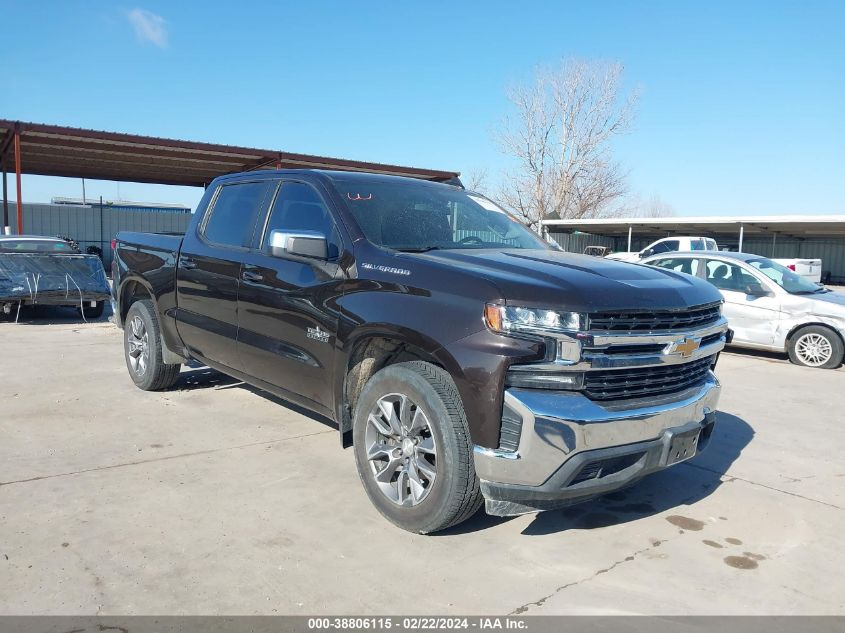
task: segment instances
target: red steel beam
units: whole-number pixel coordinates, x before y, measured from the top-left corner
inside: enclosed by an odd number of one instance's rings
[[[16,124],[14,134],[14,148],[15,158],[16,178],[17,200],[17,223],[18,235],[23,234],[22,192],[21,177],[21,160],[20,137],[20,126]]]

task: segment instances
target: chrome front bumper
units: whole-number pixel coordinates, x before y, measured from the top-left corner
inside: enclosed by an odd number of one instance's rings
[[[682,395],[664,399],[652,398],[626,403],[624,409],[596,403],[580,393],[510,388],[505,393],[505,405],[522,418],[520,439],[517,451],[506,451],[475,446],[474,454],[475,466],[487,504],[488,513],[501,515],[518,514],[567,505],[626,486],[643,476],[674,463],[668,455],[668,448],[673,438],[683,433],[698,433],[697,450],[703,449],[712,432],[720,389],[717,378],[711,373],[706,382]],[[585,479],[588,470],[597,468],[599,476]]]

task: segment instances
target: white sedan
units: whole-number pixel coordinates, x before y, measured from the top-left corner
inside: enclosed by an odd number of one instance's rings
[[[812,367],[833,368],[842,365],[845,335],[845,295],[833,292],[804,278],[772,260],[750,253],[700,252],[666,253],[645,258],[640,263],[655,266],[693,275],[709,281],[720,290],[725,299],[724,312],[733,334],[732,345],[755,349],[787,352],[794,363]]]

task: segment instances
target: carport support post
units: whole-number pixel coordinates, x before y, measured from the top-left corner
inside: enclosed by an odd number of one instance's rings
[[[631,252],[632,246],[632,225],[629,225],[628,235],[627,252]]]
[[[104,240],[103,217],[103,200],[101,195],[99,201],[99,224],[100,240],[99,244],[101,251],[101,257],[102,261],[105,261],[105,257],[106,249]]]
[[[740,224],[740,232],[739,239],[738,252],[743,252],[743,245],[744,229],[744,225]]]
[[[17,203],[17,234],[23,234],[22,192],[21,179],[21,160],[20,137],[20,126],[16,125],[14,133],[14,143],[15,163],[16,175]]]
[[[5,165],[2,170],[2,176],[3,184],[2,182],[3,198],[3,233],[8,235],[9,229],[8,204],[7,177],[7,173]],[[0,161],[2,161],[1,157]]]

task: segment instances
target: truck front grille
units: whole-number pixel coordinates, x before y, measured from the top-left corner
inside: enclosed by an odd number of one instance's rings
[[[593,313],[589,315],[589,331],[599,331],[616,332],[623,331],[638,332],[667,330],[671,331],[703,327],[716,322],[720,316],[720,302],[680,310],[663,310],[640,312],[609,312]]]
[[[703,384],[708,376],[708,372],[715,359],[714,355],[688,363],[650,367],[642,367],[614,370],[607,370],[586,372],[584,378],[584,393],[593,400],[625,400],[647,396],[668,395]]]

